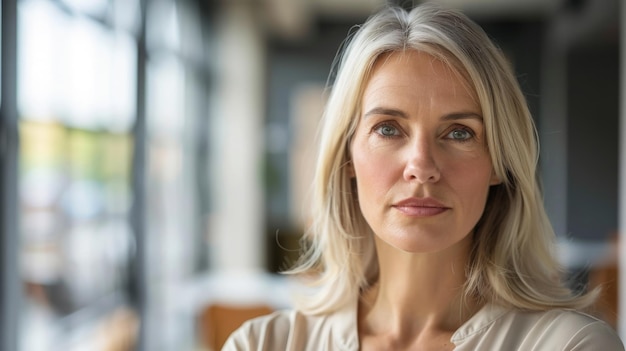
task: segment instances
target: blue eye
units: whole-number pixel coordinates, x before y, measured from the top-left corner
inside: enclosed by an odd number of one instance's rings
[[[400,135],[400,133],[397,128],[391,125],[387,124],[383,124],[375,128],[375,131],[382,136],[387,137],[392,137]]]
[[[456,129],[452,131],[446,136],[450,139],[457,141],[466,141],[472,138],[473,134],[468,130],[464,129]]]

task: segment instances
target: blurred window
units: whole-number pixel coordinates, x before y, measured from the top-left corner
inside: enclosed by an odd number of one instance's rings
[[[132,146],[131,127],[134,119],[135,105],[136,49],[134,40],[128,33],[113,30],[86,17],[69,13],[52,2],[31,0],[19,2],[18,55],[18,101],[20,113],[21,258],[22,276],[26,290],[20,343],[23,350],[76,349],[90,344],[96,337],[98,325],[125,304],[127,280],[134,242],[128,220],[131,200],[129,187]],[[91,1],[90,8],[79,8],[84,12],[101,11],[107,1]]]
[[[142,316],[154,316],[146,330],[147,350],[192,349],[194,340],[194,316],[188,300],[179,298],[187,293],[186,289],[206,266],[207,174],[208,82],[198,7],[191,3],[168,0],[146,1],[146,63],[137,53],[143,11],[138,0],[19,0],[18,5],[18,92],[20,147],[19,153],[20,215],[20,274],[25,287],[19,339],[20,350],[31,351],[58,349],[66,350],[129,349],[138,324],[135,307],[142,305]],[[132,199],[133,146],[137,143],[146,146],[146,213],[138,213],[146,220],[145,242],[137,240],[130,223]],[[146,131],[135,136],[138,67],[146,67]],[[138,249],[147,253],[147,271],[135,269]],[[147,296],[138,295],[135,282],[146,282]]]
[[[149,308],[157,315],[168,317],[153,321],[155,330],[159,330],[155,343],[166,349],[174,349],[182,345],[193,347],[189,344],[193,339],[193,325],[189,324],[190,320],[178,317],[189,311],[188,301],[179,298],[188,292],[187,288],[197,272],[197,261],[202,259],[206,246],[200,238],[204,238],[203,215],[200,198],[204,195],[199,184],[208,180],[199,178],[198,172],[208,161],[199,154],[199,146],[204,135],[198,131],[203,125],[200,120],[208,118],[206,111],[202,110],[200,99],[205,100],[203,88],[196,70],[183,55],[179,23],[184,22],[190,24],[195,19],[186,12],[180,11],[173,1],[154,1],[148,6],[147,33],[148,60],[146,76],[147,80],[146,110],[147,174],[146,214],[147,218],[147,244],[150,274],[148,283],[150,291],[155,292]],[[198,43],[185,43],[189,45],[201,45]]]

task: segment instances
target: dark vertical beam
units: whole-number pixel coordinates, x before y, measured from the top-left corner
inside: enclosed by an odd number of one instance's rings
[[[0,203],[0,273],[1,277],[0,296],[0,350],[17,350],[19,332],[18,328],[19,314],[21,303],[21,282],[19,274],[19,255],[18,204],[18,161],[19,139],[17,122],[17,0],[2,0],[1,29],[1,72],[0,137]]]
[[[618,299],[618,331],[622,340],[626,340],[626,2],[620,1],[620,20],[618,21],[620,25],[620,121],[619,134],[618,138],[620,143],[619,156],[619,176],[618,187],[619,191],[618,216],[619,235],[618,239],[618,270],[619,274],[618,281],[618,290],[619,294]]]
[[[131,276],[131,298],[140,318],[140,326],[136,351],[145,351],[149,349],[148,345],[151,320],[149,316],[148,275],[148,265],[146,223],[146,199],[147,167],[146,104],[146,72],[147,58],[146,35],[146,17],[148,0],[140,0],[140,28],[137,43],[136,110],[135,122],[133,128],[133,136],[132,181],[133,203],[131,211],[131,223],[135,237],[136,249]]]

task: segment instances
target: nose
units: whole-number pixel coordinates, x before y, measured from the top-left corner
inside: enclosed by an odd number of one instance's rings
[[[416,181],[420,183],[434,183],[440,180],[441,174],[432,151],[431,145],[426,141],[423,141],[413,144],[407,152],[407,159],[404,171],[403,176],[406,181]]]

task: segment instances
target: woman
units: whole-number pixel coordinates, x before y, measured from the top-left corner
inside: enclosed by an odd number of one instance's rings
[[[482,30],[462,13],[423,4],[409,12],[392,6],[373,16],[355,33],[343,54],[325,111],[314,193],[314,222],[304,257],[290,273],[305,276],[316,289],[300,301],[297,310],[279,312],[245,323],[227,342],[225,350],[602,350],[624,350],[614,331],[604,323],[575,310],[591,305],[596,294],[576,295],[566,288],[551,248],[554,235],[544,210],[535,175],[538,156],[535,129],[526,103],[509,65]]]

